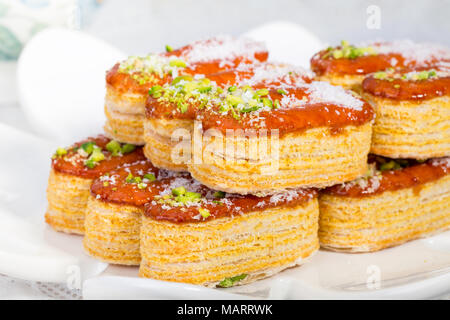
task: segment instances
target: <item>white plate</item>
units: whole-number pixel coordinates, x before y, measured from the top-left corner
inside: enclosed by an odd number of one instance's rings
[[[42,233],[45,245],[64,252],[77,260],[85,280],[83,293],[86,298],[130,298],[203,299],[229,299],[263,298],[286,299],[330,298],[352,299],[359,298],[369,299],[376,298],[431,298],[448,292],[450,287],[450,232],[426,239],[414,241],[401,246],[369,254],[348,254],[320,251],[304,266],[290,269],[270,278],[249,285],[227,289],[209,289],[197,286],[137,278],[137,267],[110,266],[101,274],[106,265],[89,258],[82,252],[81,237],[65,235],[53,231],[42,222],[46,204],[45,191],[50,162],[49,158],[56,146],[55,144],[21,132],[5,125],[0,125],[0,143],[4,152],[0,160],[0,207],[21,217],[33,224],[36,230]],[[32,247],[27,247],[22,256],[28,267],[19,272],[17,267],[12,275],[27,279],[45,281],[61,281],[64,275],[65,268],[74,261],[64,262],[69,257],[56,254],[50,256],[58,261],[61,273],[58,279],[51,279],[45,269],[32,267],[35,262]],[[16,261],[10,256],[1,260],[0,267]],[[375,281],[379,275],[380,282]]]
[[[0,246],[0,253],[7,253],[0,260],[0,272],[31,280],[50,281],[66,281],[64,271],[74,263],[80,268],[84,280],[83,293],[85,298],[188,299],[262,299],[266,298],[283,299],[334,298],[346,299],[407,298],[432,298],[450,291],[450,231],[432,238],[414,241],[398,247],[370,254],[346,254],[320,251],[304,266],[290,269],[270,278],[249,285],[226,289],[209,289],[197,286],[137,278],[138,268],[110,266],[102,273],[106,265],[88,257],[82,252],[81,237],[54,233],[43,221],[46,204],[45,192],[50,164],[50,157],[57,146],[54,142],[43,140],[4,125],[0,125],[0,143],[2,150],[0,161],[0,213],[9,212],[26,220],[35,226],[36,234],[21,238],[18,232],[16,238],[28,241]],[[97,67],[92,88],[82,82],[87,71],[78,72],[72,67],[73,77],[69,83],[80,86],[76,94],[64,97],[61,105],[56,103],[56,97],[48,100],[52,92],[48,85],[56,82],[53,76],[65,73],[51,65],[46,66],[51,77],[33,78],[34,83],[27,80],[26,75],[37,77],[32,71],[40,70],[35,64],[35,57],[31,56],[32,49],[39,53],[38,57],[45,54],[46,50],[38,47],[37,43],[48,43],[52,48],[52,40],[66,35],[59,31],[43,35],[30,45],[31,50],[24,49],[23,68],[19,73],[23,109],[39,133],[60,141],[79,137],[86,132],[93,133],[100,132],[103,120],[102,107],[104,80]],[[296,35],[302,35],[313,48],[320,43],[309,31],[290,25],[276,23],[269,27],[263,26],[248,33],[252,37],[269,41],[269,47],[279,48],[278,59],[284,61],[297,58],[288,55],[290,40]],[[11,268],[11,264],[19,262],[13,253],[20,249],[22,254],[20,258],[31,267],[39,258],[42,263],[41,268]],[[73,42],[67,43],[89,43],[97,47],[93,40],[77,33],[70,36]],[[108,59],[120,55],[116,50],[106,53],[109,49],[100,43],[99,48],[103,48]],[[278,43],[274,39],[281,28],[287,41]],[[58,57],[66,56],[76,60],[69,50],[61,50]],[[79,61],[74,61],[75,66],[83,66],[86,56]],[[301,48],[297,57],[311,55]],[[49,265],[57,268],[58,272],[50,271]],[[43,93],[33,87],[37,82]],[[62,92],[71,93],[66,85]],[[20,230],[18,221],[11,221]],[[104,71],[112,62],[102,67]],[[25,223],[23,228],[31,228]],[[51,274],[57,274],[52,280]],[[297,39],[299,43],[307,43]]]

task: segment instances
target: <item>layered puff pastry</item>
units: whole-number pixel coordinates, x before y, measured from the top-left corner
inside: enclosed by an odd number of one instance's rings
[[[375,107],[376,117],[373,129],[371,152],[375,154],[393,158],[402,158],[425,159],[446,156],[450,156],[450,64],[441,64],[431,68],[427,67],[377,72],[368,76],[364,79],[362,96]]]
[[[347,89],[351,89],[360,92],[363,79],[367,74],[391,68],[420,67],[424,67],[431,66],[440,61],[450,61],[450,52],[448,48],[436,44],[426,43],[415,43],[409,40],[399,40],[390,42],[371,42],[358,45],[351,45],[346,41],[342,41],[340,46],[328,48],[319,52],[312,57],[311,62],[311,68],[317,75],[317,80],[326,81],[334,85],[340,85]]]
[[[45,215],[46,222],[55,230],[69,233],[84,234],[84,225],[85,211],[88,199],[90,186],[93,180],[105,173],[122,165],[145,159],[141,148],[135,146],[130,144],[121,144],[102,135],[96,137],[92,137],[77,143],[68,148],[58,148],[52,158],[51,170],[48,182],[47,194],[48,206]]]
[[[450,228],[450,157],[432,159],[425,162],[404,159],[394,160],[377,156],[372,156],[370,169],[364,177],[353,181],[331,187],[322,191],[319,198],[320,216],[319,238],[321,246],[334,251],[355,252],[370,252],[398,245],[411,240],[432,235]]]
[[[325,82],[312,82],[292,85],[283,83],[255,85],[252,89],[244,86],[211,100],[210,106],[202,109],[198,117],[200,124],[194,128],[194,161],[187,167],[194,178],[211,188],[233,193],[262,195],[274,193],[287,188],[308,187],[325,187],[338,183],[355,179],[365,173],[367,168],[367,157],[370,147],[373,117],[372,107],[364,101],[339,87],[333,86]]]
[[[286,268],[301,264],[319,249],[317,234],[318,222],[318,205],[315,191],[298,189],[263,197],[234,195],[210,190],[191,178],[188,174],[157,182],[153,186],[158,192],[153,201],[146,205],[141,228],[141,253],[142,259],[139,272],[140,276],[160,280],[189,283],[212,287],[228,287],[252,282],[272,275]]]
[[[205,77],[180,77],[162,87],[153,88],[146,107],[146,118],[144,124],[144,139],[146,143],[144,150],[146,157],[152,161],[155,166],[173,171],[187,171],[187,165],[193,161],[192,147],[194,122],[200,111],[206,104],[206,100],[212,97],[211,93],[217,93],[229,90],[239,85],[248,86],[255,83],[264,84],[276,84],[285,83],[294,84],[300,82],[310,82],[313,77],[312,73],[300,68],[284,64],[260,63],[262,64],[241,65],[236,69],[210,74]],[[203,100],[198,104],[188,102],[193,99]]]
[[[85,235],[83,241],[84,248],[89,255],[105,262],[124,265],[139,265],[141,259],[139,249],[141,218],[144,211],[144,205],[153,199],[154,193],[150,185],[166,174],[157,169],[147,160],[143,160],[123,166],[118,169],[109,172],[94,180],[91,186],[86,210],[85,225]]]
[[[241,64],[252,64],[267,60],[268,52],[263,44],[243,38],[236,39],[226,36],[196,42],[176,50],[167,47],[167,53],[152,54],[142,57],[133,56],[117,64],[107,73],[106,80],[105,114],[107,119],[104,129],[107,135],[122,142],[137,144],[144,144],[143,133],[143,124],[145,104],[149,91],[153,86],[159,86],[180,76],[207,74],[234,68]]]

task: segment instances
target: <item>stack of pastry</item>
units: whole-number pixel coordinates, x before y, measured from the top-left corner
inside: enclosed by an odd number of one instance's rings
[[[193,43],[177,50],[167,47],[167,52],[140,57],[131,57],[115,65],[107,74],[106,114],[105,135],[87,139],[69,148],[59,148],[53,158],[48,190],[47,222],[58,231],[83,234],[85,251],[97,259],[122,265],[140,265],[140,276],[155,279],[224,287],[251,282],[274,274],[286,268],[301,264],[319,249],[319,241],[324,247],[352,251],[373,250],[445,229],[449,223],[448,210],[444,204],[449,201],[448,159],[442,158],[421,162],[430,155],[426,141],[417,160],[391,160],[399,155],[378,152],[381,156],[368,158],[369,151],[394,149],[403,157],[408,157],[399,146],[404,139],[398,129],[393,130],[397,139],[392,146],[384,145],[386,130],[396,120],[375,118],[374,108],[358,94],[335,85],[349,81],[331,81],[332,76],[315,75],[311,72],[294,66],[267,62],[268,52],[261,43],[226,36]],[[433,157],[448,156],[449,135],[448,105],[442,107],[447,116],[432,115],[435,128],[427,129],[440,149],[434,147]],[[354,58],[347,50],[358,52],[357,48],[344,43],[342,48],[332,48],[319,54],[321,67],[339,59],[368,59],[385,70],[384,62],[374,62],[375,51],[366,48]],[[389,211],[383,214],[378,209],[390,191],[412,207],[414,198],[424,209],[420,211],[400,209],[401,214]],[[380,86],[374,85],[370,74],[362,87],[374,98],[364,95],[371,103],[380,96]],[[449,85],[439,76],[442,93]],[[434,70],[439,75],[445,71],[445,64]],[[403,65],[408,60],[396,57]],[[414,125],[414,118],[404,132]],[[372,140],[372,131],[379,137]]]
[[[373,105],[376,115],[371,146],[370,169],[363,177],[324,190],[320,197],[320,227],[319,234],[321,245],[332,250],[356,252],[372,251],[400,244],[407,241],[437,233],[450,227],[450,62],[450,53],[447,48],[430,44],[416,44],[409,41],[397,41],[390,43],[376,43],[360,47],[343,42],[339,47],[326,49],[313,57],[311,63],[319,78],[352,88],[361,94],[364,99]]]

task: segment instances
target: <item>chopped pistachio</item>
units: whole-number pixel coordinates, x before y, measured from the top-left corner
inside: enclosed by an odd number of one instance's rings
[[[95,161],[95,162],[99,162],[105,159],[105,155],[103,153],[100,148],[96,147],[94,147],[94,148],[91,155],[89,159]]]
[[[173,80],[171,84],[174,85],[178,84],[179,82],[184,80],[185,81],[191,81],[194,79],[190,76],[186,75],[182,76],[179,76],[174,79]]]
[[[148,184],[142,182],[138,183],[137,187],[140,189],[144,189],[148,186],[146,185]]]
[[[280,103],[278,99],[274,99],[276,100],[273,102],[273,108],[275,109],[280,107]]]
[[[186,193],[186,191],[185,187],[181,186],[173,189],[172,188],[172,193],[175,197],[176,196],[182,195]]]
[[[187,191],[185,194],[185,196],[191,199],[199,199],[201,198],[201,194],[200,193]]]
[[[91,159],[87,159],[85,162],[85,166],[91,169],[95,167],[98,163]]]
[[[228,88],[228,92],[231,92],[229,93],[236,91],[237,87],[236,89],[236,86],[231,86]]]
[[[173,50],[173,49],[170,45],[166,45],[165,48],[166,52],[172,52]]]
[[[387,73],[383,71],[378,72],[374,73],[373,77],[376,79],[383,80],[381,79],[386,79],[387,75]]]
[[[272,100],[271,100],[267,98],[263,98],[262,101],[264,105],[271,108],[273,107],[273,103]]]
[[[63,156],[67,154],[67,150],[65,148],[59,147],[58,149],[57,147],[56,154],[58,156]]]
[[[239,104],[244,103],[243,99],[240,97],[232,95],[227,95],[226,100],[232,107],[237,106]]]
[[[169,63],[170,66],[183,68],[186,67],[186,64],[183,60],[179,59],[174,59],[175,60],[171,60]]]
[[[106,149],[114,156],[118,155],[121,150],[121,146],[119,142],[115,140],[111,140],[106,146]]]
[[[400,89],[400,84],[394,84],[394,88],[398,89],[399,87]]]
[[[225,192],[221,191],[218,191],[214,192],[213,196],[216,198],[224,198],[225,196]]]
[[[132,174],[130,173],[129,173],[126,179],[127,184],[128,183],[132,183],[134,182],[134,178]]]
[[[158,85],[154,85],[156,86],[152,86],[149,90],[149,95],[156,99],[157,98],[161,97],[162,93],[161,94],[162,88],[162,87]]]
[[[277,92],[282,95],[284,95],[288,93],[283,89],[277,89]]]
[[[261,96],[265,96],[269,94],[269,90],[264,88],[265,89],[260,89],[256,91],[256,95]]]
[[[144,178],[150,181],[151,182],[155,181],[156,179],[155,175],[152,173],[148,173],[144,175]]]
[[[339,59],[343,57],[344,57],[343,51],[341,50],[336,50],[334,51],[333,51],[332,55],[334,59]]]
[[[226,288],[231,287],[236,284],[236,283],[245,279],[248,275],[246,274],[243,274],[232,277],[226,278],[219,283],[218,286],[221,287]]]
[[[401,166],[400,164],[393,160],[390,161],[385,163],[384,163],[380,165],[380,171],[384,171],[393,170],[401,168]]]
[[[188,109],[188,105],[187,104],[180,101],[179,101],[177,105],[179,110],[181,113],[185,113]]]
[[[129,143],[125,144],[124,144],[121,149],[122,154],[127,154],[133,152],[136,148],[136,146],[132,144],[127,144]]]
[[[203,218],[206,218],[210,216],[210,211],[208,209],[202,208],[200,208],[198,209],[200,214],[201,214]]]
[[[104,181],[103,184],[104,188],[105,187],[109,186],[109,182],[108,181]]]
[[[93,152],[95,144],[94,142],[86,142],[81,145],[81,147],[87,154],[91,154]]]

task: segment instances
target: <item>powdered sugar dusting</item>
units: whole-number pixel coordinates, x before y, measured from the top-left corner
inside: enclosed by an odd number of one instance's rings
[[[194,42],[192,45],[192,50],[188,50],[184,55],[185,59],[192,63],[214,61],[218,60],[221,61],[221,67],[228,65],[233,65],[233,60],[237,57],[242,57],[252,61],[255,60],[255,53],[267,51],[265,44],[261,42],[257,42],[246,38],[234,38],[230,36],[224,35],[207,40]]]
[[[398,41],[386,42],[381,42],[369,44],[371,46],[375,49],[377,53],[382,54],[397,53],[401,55],[405,58],[407,64],[413,62],[419,63],[420,64],[430,62],[434,60],[450,60],[450,51],[447,47],[440,45],[432,43],[415,43],[410,40],[396,40]]]
[[[310,103],[327,103],[339,105],[343,107],[352,109],[360,111],[365,102],[357,98],[348,91],[344,90],[342,87],[330,85],[328,82],[324,82],[315,81],[308,85],[307,86],[307,92],[309,93]]]

